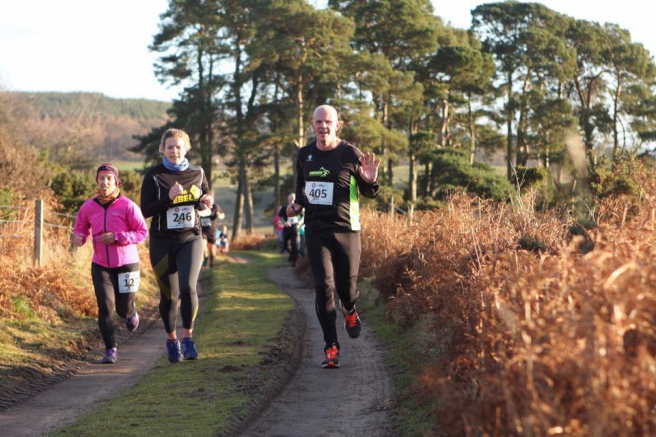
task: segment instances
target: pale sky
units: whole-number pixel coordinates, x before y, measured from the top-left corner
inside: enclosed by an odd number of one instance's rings
[[[155,78],[152,65],[156,56],[148,51],[153,35],[158,31],[159,15],[167,9],[168,0],[116,0],[109,2],[94,0],[0,0],[0,88],[16,91],[88,91],[101,92],[112,97],[170,100],[179,94],[177,89],[168,89]],[[656,54],[656,35],[653,18],[656,6],[642,0],[611,1],[607,0],[543,0],[543,4],[559,12],[581,19],[602,22],[613,22],[630,31],[634,41],[641,42],[652,54]],[[460,0],[454,1],[433,0],[436,14],[457,27],[468,28],[471,20],[470,10],[487,1]],[[321,0],[315,0],[316,4],[326,3]]]

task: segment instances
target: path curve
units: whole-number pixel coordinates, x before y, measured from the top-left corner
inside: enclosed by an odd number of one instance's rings
[[[96,356],[82,368],[67,379],[50,387],[46,390],[23,402],[0,413],[0,434],[4,437],[27,437],[44,436],[57,428],[71,424],[79,417],[91,411],[109,397],[128,389],[153,368],[160,357],[164,356],[164,325],[159,317],[158,320],[144,327],[143,331],[118,345],[119,359],[115,365],[102,365],[98,364],[102,354]],[[203,297],[202,285],[200,280],[198,286],[199,297]]]
[[[379,436],[393,435],[392,419],[389,409],[394,395],[388,369],[384,363],[385,349],[368,328],[365,318],[361,337],[350,340],[343,329],[338,330],[341,348],[339,369],[321,369],[320,364],[323,358],[323,337],[314,309],[314,291],[303,284],[289,267],[279,267],[269,270],[269,278],[292,297],[307,315],[303,344],[302,361],[295,375],[281,393],[250,427],[242,435],[251,437],[262,436],[273,437],[318,436]],[[337,322],[340,326],[343,322],[342,315],[338,315]]]

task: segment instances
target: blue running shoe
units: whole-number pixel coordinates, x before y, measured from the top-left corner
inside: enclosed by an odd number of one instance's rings
[[[112,349],[107,349],[105,355],[102,360],[100,364],[115,364],[118,358],[118,353],[116,348],[110,348]]]
[[[131,317],[127,318],[126,323],[127,330],[130,332],[134,332],[137,328],[139,324],[139,316],[137,312],[135,310],[135,314]]]
[[[177,339],[175,340],[167,340],[166,344],[167,350],[168,358],[171,363],[176,363],[182,360],[182,356],[180,343]]]
[[[184,360],[196,360],[198,357],[198,353],[193,339],[188,337],[183,339],[182,344],[182,349]]]

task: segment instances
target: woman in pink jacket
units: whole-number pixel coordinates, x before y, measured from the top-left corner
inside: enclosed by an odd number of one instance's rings
[[[148,232],[143,216],[138,206],[128,198],[120,194],[120,181],[118,170],[112,164],[103,164],[97,169],[96,181],[98,185],[97,196],[85,202],[78,213],[74,230],[74,245],[79,247],[86,243],[90,229],[94,251],[91,269],[93,282],[98,305],[98,323],[106,348],[102,364],[111,364],[117,361],[118,355],[114,335],[113,306],[119,315],[126,320],[127,329],[131,332],[135,331],[139,323],[139,319],[134,300],[135,294],[138,290],[140,277],[139,256],[136,245],[147,238]]]

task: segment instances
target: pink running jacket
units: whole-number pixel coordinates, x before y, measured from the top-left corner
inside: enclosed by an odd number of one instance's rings
[[[83,244],[87,239],[91,228],[94,253],[92,261],[104,267],[113,268],[139,262],[139,256],[136,245],[144,241],[148,235],[147,227],[139,207],[127,197],[121,195],[105,208],[93,198],[85,202],[78,213],[74,229],[74,234],[83,236]],[[97,237],[106,232],[114,232],[116,241],[109,245],[98,242]]]

